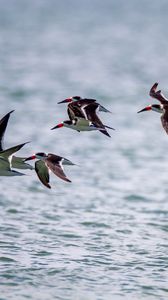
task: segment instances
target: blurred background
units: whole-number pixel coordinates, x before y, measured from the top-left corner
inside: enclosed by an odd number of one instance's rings
[[[167,156],[168,138],[161,125],[159,113],[151,112],[137,114],[137,111],[152,103],[158,103],[149,97],[149,91],[154,82],[159,82],[159,87],[168,97],[168,2],[164,0],[159,1],[89,0],[82,1],[32,0],[0,0],[0,89],[1,117],[11,110],[15,110],[10,118],[4,142],[5,148],[27,141],[32,141],[18,153],[22,156],[29,156],[36,152],[50,152],[66,157],[80,166],[68,167],[64,170],[73,183],[69,184],[51,175],[52,190],[46,189],[39,181],[34,171],[25,171],[26,176],[13,178],[1,177],[0,188],[0,266],[1,271],[0,290],[2,299],[34,299],[38,300],[59,299],[87,300],[92,299],[165,299],[168,291],[167,287],[168,207],[167,199],[168,187],[168,161]],[[67,119],[66,104],[57,105],[57,102],[74,95],[96,99],[113,113],[111,114],[100,113],[100,117],[106,125],[114,127],[116,131],[110,131],[111,139],[98,132],[85,132],[81,133],[65,128],[50,130],[56,124]]]

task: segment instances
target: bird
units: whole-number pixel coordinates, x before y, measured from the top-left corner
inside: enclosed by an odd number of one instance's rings
[[[71,182],[71,180],[67,178],[67,177],[64,172],[63,167],[63,165],[76,165],[69,160],[63,157],[50,153],[47,154],[43,152],[39,152],[35,154],[34,154],[31,156],[26,158],[25,161],[36,159],[38,159],[35,163],[35,170],[37,175],[39,179],[46,187],[50,189],[51,187],[49,183],[50,178],[49,177],[49,170],[51,171],[57,176],[63,180],[67,182]]]
[[[87,116],[89,115],[88,114],[89,110],[95,111],[93,112],[96,113],[96,111],[101,110],[108,112],[111,112],[109,111],[98,103],[97,103],[95,99],[82,99],[81,97],[77,96],[73,97],[71,97],[64,100],[58,103],[62,103],[65,101],[69,101],[67,112],[70,120],[74,119],[75,117],[84,118],[90,120],[92,123],[92,118]],[[75,98],[77,100],[71,100]]]
[[[84,118],[75,117],[74,119],[70,120],[66,120],[58,124],[52,128],[50,129],[52,130],[63,127],[65,127],[78,131],[78,132],[83,131],[89,131],[98,130],[102,129],[103,131],[103,128],[98,127],[94,125],[91,121],[87,120]]]
[[[111,137],[107,131],[106,128],[113,129],[114,131],[114,128],[107,126],[102,123],[100,119],[97,115],[96,110],[98,109],[99,105],[99,104],[95,102],[96,100],[91,103],[88,104],[88,102],[84,100],[80,101],[76,101],[68,104],[67,113],[68,111],[69,120],[66,120],[59,124],[50,129],[51,130],[65,126],[66,127],[79,131],[85,131],[98,130],[104,134],[109,137]]]
[[[98,104],[98,108],[100,112],[101,111],[111,113],[111,111],[110,111],[103,106],[99,103],[98,103],[96,99],[88,98],[83,98],[80,96],[73,96],[68,98],[67,98],[57,103],[57,104],[68,103],[73,103],[77,102],[83,104],[81,103],[89,104],[94,103]]]
[[[12,167],[11,164],[13,154],[21,149],[27,143],[23,143],[15,146],[2,151],[0,151],[0,176],[21,176],[26,174],[24,174],[19,172],[12,169],[10,168]]]
[[[150,105],[137,112],[140,113],[144,111],[148,111],[152,110],[162,114],[161,117],[161,122],[163,127],[167,134],[168,134],[168,99],[162,94],[161,90],[156,91],[158,86],[158,85],[157,81],[151,88],[149,94],[152,98],[156,99],[161,103],[159,104],[154,104]]]
[[[3,144],[4,136],[8,123],[10,115],[15,111],[13,110],[12,110],[3,117],[0,121],[0,151],[3,151],[4,149]],[[25,157],[18,157],[13,155],[11,163],[13,168],[20,169],[33,169],[33,167],[29,164],[24,162]]]

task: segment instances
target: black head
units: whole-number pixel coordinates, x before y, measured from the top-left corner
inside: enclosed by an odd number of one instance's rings
[[[70,120],[66,120],[65,119],[64,124],[71,125],[74,123]]]
[[[39,156],[41,156],[42,157],[47,155],[43,152],[39,152],[34,155]]]
[[[26,161],[36,159],[43,159],[47,157],[47,156],[48,155],[43,152],[38,152],[38,153],[31,155],[33,156],[28,157],[23,161]]]
[[[153,103],[152,108],[159,109],[161,108],[160,104],[154,104]]]
[[[83,99],[79,96],[74,96],[73,95],[72,100],[77,101]]]
[[[73,96],[68,98],[67,98],[62,101],[58,102],[58,104],[65,103],[70,103],[74,101],[77,101],[83,99],[79,96]]]
[[[137,112],[140,113],[146,111],[152,110],[157,112],[162,113],[163,111],[163,105],[161,104],[153,104],[151,105],[150,105],[146,107],[139,111]]]

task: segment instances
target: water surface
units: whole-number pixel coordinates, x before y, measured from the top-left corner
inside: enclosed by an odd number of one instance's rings
[[[32,141],[20,151],[21,155],[29,156],[40,151],[55,153],[66,157],[80,166],[66,167],[66,173],[73,183],[69,184],[51,175],[52,190],[48,190],[41,185],[33,171],[27,171],[25,176],[17,178],[1,178],[0,207],[0,289],[1,299],[6,300],[34,299],[38,300],[65,299],[81,300],[130,299],[167,299],[168,263],[168,204],[167,200],[168,164],[167,157],[168,139],[161,126],[159,114],[153,113],[136,114],[137,111],[154,101],[148,97],[149,90],[154,82],[158,81],[163,92],[168,95],[167,83],[168,73],[167,69],[168,52],[167,29],[168,25],[167,16],[168,6],[167,1],[128,1],[84,1],[22,1],[16,0],[9,2],[0,0],[0,82],[1,116],[13,109],[4,142],[6,147],[27,141]],[[78,95],[95,98],[114,113],[110,114],[101,113],[101,117],[105,124],[116,128],[115,132],[111,131],[111,139],[97,132],[80,133],[64,128],[50,132],[50,128],[67,118],[66,105],[57,105],[58,101],[73,95]]]

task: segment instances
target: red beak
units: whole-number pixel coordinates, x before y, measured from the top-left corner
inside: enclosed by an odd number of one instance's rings
[[[26,161],[31,160],[36,158],[36,156],[34,155],[32,156],[31,156],[25,159],[24,161]]]
[[[151,106],[148,106],[143,109],[137,112],[138,113],[145,111],[148,111],[152,109]]]
[[[63,127],[64,125],[65,124],[61,123],[57,125],[52,128],[51,129],[51,130]]]
[[[66,99],[57,103],[58,104],[71,102],[72,100],[72,98],[66,98]]]

